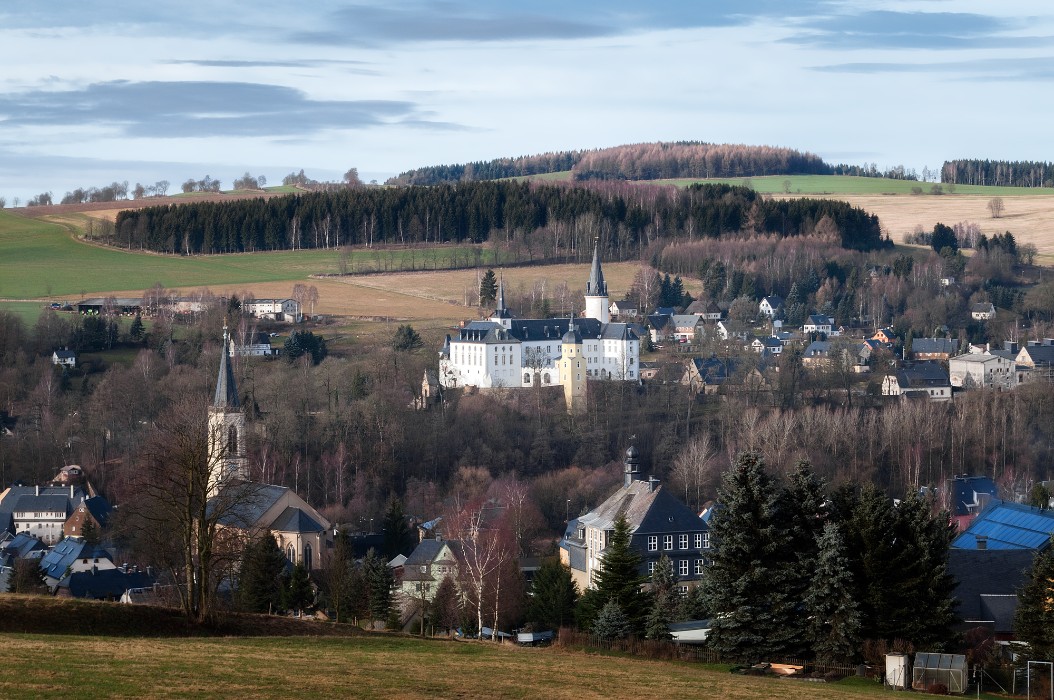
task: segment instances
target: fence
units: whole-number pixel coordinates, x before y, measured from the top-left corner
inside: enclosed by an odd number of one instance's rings
[[[739,660],[723,658],[718,652],[705,647],[676,643],[671,641],[639,639],[634,637],[623,639],[603,639],[597,636],[566,627],[561,627],[555,644],[562,647],[594,649],[619,652],[651,659],[673,660],[709,664],[735,664]],[[857,674],[857,666],[821,663],[799,659],[768,659],[768,663],[801,666],[807,673],[822,674],[835,673],[843,677]]]

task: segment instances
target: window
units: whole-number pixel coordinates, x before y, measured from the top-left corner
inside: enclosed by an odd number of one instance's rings
[[[703,574],[704,566],[704,560],[700,558],[695,560],[695,575],[699,576]]]
[[[653,552],[658,550],[658,536],[648,536],[648,551]]]
[[[663,548],[668,551],[673,549],[673,535],[663,535]]]
[[[706,549],[710,548],[710,532],[705,532],[701,534],[702,540],[702,544],[701,549]]]
[[[529,384],[531,382],[531,378],[529,373],[524,373],[523,377],[523,381],[525,384]]]
[[[681,577],[685,577],[689,575],[689,559],[682,559],[678,561],[678,572]]]
[[[683,596],[688,594],[689,590],[689,586],[685,585],[682,585],[678,587],[679,594]]]
[[[688,549],[689,538],[689,534],[682,534],[678,536],[679,544],[679,549],[684,550]]]
[[[694,549],[702,549],[702,534],[697,532],[694,536]]]
[[[654,573],[655,564],[657,564],[653,561],[649,561],[647,565],[648,574],[651,575]]]

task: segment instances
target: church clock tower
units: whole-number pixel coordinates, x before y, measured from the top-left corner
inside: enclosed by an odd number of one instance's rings
[[[225,324],[217,383],[213,402],[208,411],[208,461],[210,472],[207,496],[213,497],[223,488],[232,483],[250,480],[245,447],[245,419],[242,411],[229,355],[231,343],[228,330]]]

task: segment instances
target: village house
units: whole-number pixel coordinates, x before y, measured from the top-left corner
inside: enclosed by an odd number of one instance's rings
[[[438,539],[423,539],[403,563],[403,571],[399,591],[404,598],[413,601],[431,601],[439,585],[445,577],[457,578],[457,561],[453,547],[458,544]]]
[[[672,315],[660,314],[656,313],[648,316],[647,320],[651,342],[656,344],[668,341],[672,338],[673,330]]]
[[[269,334],[262,332],[231,335],[228,344],[228,351],[231,357],[266,357],[275,354],[272,349]]]
[[[67,577],[74,573],[103,571],[116,568],[109,553],[100,546],[86,543],[82,538],[69,537],[61,540],[42,558],[40,563],[49,591],[54,592]]]
[[[751,342],[749,346],[754,352],[765,355],[776,355],[781,354],[784,346],[780,339],[774,336],[760,338],[756,338]]]
[[[980,512],[991,502],[999,498],[999,488],[991,478],[986,476],[971,476],[964,474],[955,476],[947,481],[948,498],[950,517],[958,532],[965,531],[969,527]]]
[[[702,317],[692,314],[680,314],[672,316],[672,323],[674,327],[673,334],[674,339],[680,343],[695,343],[702,333]]]
[[[902,368],[894,374],[884,377],[882,385],[882,396],[892,396],[920,398],[924,397],[934,401],[943,401],[950,400],[952,395],[951,384],[947,373],[937,362],[922,362]]]
[[[899,341],[892,328],[883,328],[877,330],[870,338],[881,343],[887,347],[891,348]]]
[[[911,351],[912,358],[918,361],[931,360],[947,361],[959,351],[959,340],[950,338],[914,338],[911,342]]]
[[[972,319],[981,321],[990,320],[994,318],[996,314],[995,306],[990,302],[982,302],[971,305],[971,315]]]
[[[1041,380],[1054,384],[1054,339],[1046,338],[1041,341],[1037,340],[1030,340],[1025,346],[1021,347],[1015,359],[1016,369],[1020,374],[1019,382]]]
[[[53,351],[52,360],[53,365],[71,368],[75,368],[77,360],[76,352],[64,349]]]
[[[739,340],[745,343],[752,335],[750,328],[742,322],[730,319],[726,319],[717,323],[717,332],[719,337],[723,340]]]
[[[628,301],[612,302],[609,308],[611,317],[616,318],[620,318],[631,319],[636,318],[639,314],[638,308]]]
[[[80,503],[66,520],[63,526],[63,537],[84,537],[84,525],[89,522],[97,533],[101,533],[104,528],[108,525],[111,508],[110,504],[103,496],[96,496],[89,498],[82,498]]]
[[[242,311],[256,318],[268,319],[290,323],[298,323],[302,321],[302,312],[301,305],[298,301],[289,298],[281,299],[248,299],[242,302]]]
[[[823,334],[825,336],[830,336],[833,332],[834,320],[832,317],[820,314],[815,314],[809,316],[803,326],[803,333],[807,335],[811,333]]]
[[[759,313],[762,315],[771,319],[775,318],[781,314],[784,304],[784,300],[779,295],[770,295],[763,298],[759,304]]]
[[[713,300],[705,299],[697,299],[690,304],[685,310],[685,314],[693,314],[699,316],[704,322],[711,323],[715,323],[724,317],[720,308]]]
[[[949,360],[949,368],[950,382],[953,387],[962,389],[981,388],[990,388],[1009,389],[1016,386],[1017,375],[1015,371],[1016,364],[1014,359],[984,351],[977,353],[968,353],[954,357]]]
[[[625,518],[631,530],[630,546],[639,553],[642,559],[640,575],[650,576],[663,553],[671,559],[679,591],[685,593],[703,577],[710,548],[709,526],[656,479],[639,480],[639,453],[632,445],[626,452],[624,463],[624,484],[599,506],[585,515],[570,521],[560,544],[560,560],[571,569],[573,579],[583,591],[593,587],[594,576],[602,563],[603,552],[610,542],[616,522],[620,516]]]

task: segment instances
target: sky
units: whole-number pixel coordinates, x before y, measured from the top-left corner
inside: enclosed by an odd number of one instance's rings
[[[1047,0],[904,0],[687,0],[680,2],[607,0],[335,2],[223,2],[141,3],[7,0],[0,10],[0,189],[8,204],[50,191],[56,201],[73,188],[168,180],[175,191],[184,180],[211,176],[227,187],[244,172],[266,176],[271,185],[300,168],[316,180],[338,180],[349,167],[378,182],[413,167],[642,142],[682,140],[784,146],[815,153],[830,162],[937,169],[945,159],[969,157],[1054,161],[1054,138],[1050,133],[1054,89],[1054,5]]]

